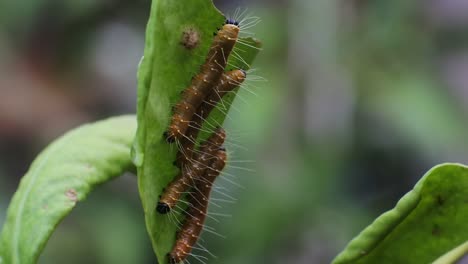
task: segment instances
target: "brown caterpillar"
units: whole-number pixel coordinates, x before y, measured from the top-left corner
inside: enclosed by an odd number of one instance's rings
[[[168,255],[169,264],[175,264],[185,260],[191,252],[193,247],[197,241],[203,228],[207,212],[209,196],[214,182],[217,177],[223,169],[226,163],[227,156],[225,149],[219,149],[216,154],[216,159],[211,163],[210,167],[202,177],[196,181],[195,190],[194,194],[190,200],[190,205],[186,212],[186,218],[181,230],[177,234],[177,239],[172,251]]]
[[[227,63],[227,59],[233,48],[237,40],[239,32],[239,27],[233,23],[226,23],[217,33],[206,58],[205,64],[201,65],[200,72],[192,78],[192,81],[188,88],[184,90],[181,101],[175,105],[174,112],[168,130],[163,134],[168,142],[173,142],[181,139],[184,135],[188,127],[194,113],[206,97],[211,92],[212,88],[221,76]]]
[[[217,128],[215,132],[200,146],[199,154],[197,154],[193,162],[191,162],[185,167],[183,167],[181,172],[166,188],[161,196],[156,208],[159,213],[165,214],[171,211],[176,205],[183,193],[187,191],[193,184],[193,182],[204,174],[207,168],[209,168],[211,163],[217,152],[223,143],[226,137],[225,131],[221,128]]]
[[[222,100],[223,96],[227,94],[243,83],[246,78],[246,72],[243,70],[233,70],[223,74],[211,93],[203,102],[197,110],[193,117],[191,126],[187,130],[185,137],[181,141],[181,150],[178,152],[175,164],[179,167],[192,159],[195,143],[203,122],[208,116],[215,106]]]

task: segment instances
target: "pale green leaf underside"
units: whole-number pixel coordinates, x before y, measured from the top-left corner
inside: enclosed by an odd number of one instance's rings
[[[180,98],[180,93],[185,89],[204,61],[215,32],[217,28],[223,25],[225,18],[213,5],[211,0],[176,1],[168,0],[153,0],[151,11],[146,33],[145,52],[138,71],[138,129],[132,154],[134,162],[138,170],[138,184],[145,214],[147,228],[152,241],[155,252],[160,263],[167,263],[166,255],[171,249],[175,239],[176,227],[169,217],[156,213],[155,209],[158,198],[164,188],[179,171],[173,164],[177,150],[176,146],[165,142],[162,135],[169,125],[172,107]],[[182,32],[187,28],[192,28],[200,32],[201,44],[193,50],[188,50],[181,45]],[[242,46],[236,50],[249,65],[259,51],[246,46]],[[208,120],[213,124],[222,124],[226,114],[214,110]],[[233,60],[231,56],[229,60],[232,65],[248,70],[248,66],[239,61]],[[243,39],[253,46],[261,45],[252,39]],[[228,105],[235,98],[232,94],[227,101]],[[202,133],[199,138],[208,136]]]
[[[121,175],[125,170],[132,169],[133,165],[130,158],[130,149],[136,130],[136,117],[131,115],[112,118],[102,121],[82,126],[67,133],[48,146],[35,160],[21,182],[8,208],[6,221],[0,236],[0,262],[11,264],[22,264],[35,263],[50,236],[58,224],[72,209],[79,202],[85,199],[89,193],[98,185]]]
[[[407,263],[411,264],[430,263],[454,248],[468,241],[468,167],[457,164],[444,164],[435,167],[426,174],[416,185],[413,190],[406,194],[397,204],[395,208],[383,214],[351,241],[342,253],[336,257],[333,263],[337,264],[346,263]],[[466,245],[462,250],[467,250]]]
[[[468,239],[466,242],[458,246],[439,258],[435,261],[434,260],[433,264],[450,264],[455,263],[463,257],[467,256],[468,254]]]

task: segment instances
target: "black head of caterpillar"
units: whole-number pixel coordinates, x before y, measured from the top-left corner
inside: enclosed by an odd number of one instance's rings
[[[183,109],[178,104],[191,105],[185,112],[180,112],[176,115],[173,115],[168,129],[163,135],[167,142],[171,143],[182,138],[188,128],[194,112],[210,93],[212,89],[223,73],[227,63],[228,57],[232,50],[237,40],[239,32],[239,27],[232,24],[225,24],[218,32],[214,39],[210,48],[204,64],[202,65],[198,74],[192,78],[191,84],[186,89],[183,94],[181,101],[177,104],[175,108]]]
[[[225,24],[229,24],[237,26],[239,26],[239,22],[233,19],[229,18],[225,20]]]
[[[225,95],[232,91],[243,83],[247,76],[244,70],[239,69],[227,72],[223,74],[211,93],[204,101],[197,110],[193,117],[191,124],[187,131],[185,136],[180,143],[180,149],[177,155],[175,165],[180,167],[191,159],[192,159],[195,142],[197,138],[203,122],[208,116],[216,105],[220,102]]]
[[[207,168],[209,168],[211,163],[217,152],[224,142],[226,137],[225,129],[219,128],[200,146],[199,152],[194,159],[183,168],[181,172],[164,190],[156,207],[156,211],[162,214],[167,214],[176,206],[182,195],[184,193],[191,187],[193,182],[204,174]]]
[[[189,201],[189,207],[186,213],[186,218],[181,229],[177,234],[177,239],[172,251],[167,254],[169,263],[172,264],[176,264],[185,260],[190,254],[194,245],[197,241],[203,228],[207,212],[209,198],[212,187],[215,180],[218,177],[225,166],[227,158],[226,151],[223,149],[219,149],[214,160],[211,164],[210,167],[202,177],[202,178],[196,181],[196,185],[194,189],[194,194]]]

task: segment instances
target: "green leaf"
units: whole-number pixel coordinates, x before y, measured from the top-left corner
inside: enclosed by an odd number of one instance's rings
[[[144,56],[141,62],[138,73],[138,126],[137,135],[132,153],[134,162],[138,170],[138,182],[140,194],[142,200],[148,232],[151,238],[155,252],[160,263],[167,263],[166,254],[170,251],[175,240],[176,227],[174,221],[166,215],[161,215],[155,212],[156,204],[163,188],[177,175],[178,170],[173,164],[177,150],[175,145],[166,143],[162,136],[169,124],[172,113],[171,108],[180,98],[180,94],[190,82],[192,77],[198,72],[200,66],[204,61],[215,32],[217,28],[222,26],[225,19],[223,15],[215,8],[210,0],[173,1],[167,0],[153,0],[151,12],[147,28]],[[192,50],[188,50],[180,44],[183,31],[188,28],[192,28],[199,32],[200,38],[200,45]],[[258,51],[245,45],[241,45],[238,51],[242,57],[248,64],[252,62]],[[209,123],[222,124],[226,114],[214,110],[208,119]],[[231,55],[230,63],[248,70],[240,61],[233,60]],[[243,39],[258,48],[260,43],[252,39]],[[230,105],[235,96],[231,96],[226,104]],[[208,135],[201,133],[199,140]]]
[[[0,263],[17,264],[35,263],[50,236],[58,224],[72,209],[80,201],[84,200],[95,187],[120,175],[125,171],[133,168],[130,156],[131,143],[135,134],[136,126],[135,116],[121,116],[82,126],[69,132],[49,145],[35,160],[21,182],[9,206],[5,223],[0,238]]]
[[[413,190],[406,194],[397,204],[395,208],[383,214],[351,241],[342,253],[337,256],[333,262],[334,264],[347,263],[430,263],[445,253],[468,240],[468,167],[457,164],[442,164],[431,169],[416,185]]]

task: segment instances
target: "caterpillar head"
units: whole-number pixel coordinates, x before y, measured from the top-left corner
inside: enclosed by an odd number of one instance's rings
[[[229,84],[238,86],[239,85],[245,80],[247,76],[247,72],[245,70],[239,69],[235,69],[237,70],[233,70],[227,73],[227,81]]]
[[[233,19],[228,18],[228,19],[225,20],[225,24],[229,24],[237,26],[239,26],[239,22]]]
[[[160,214],[167,214],[171,209],[169,205],[165,203],[158,202],[156,209]]]
[[[240,70],[243,74],[245,79],[247,76],[247,72],[245,70],[241,69]]]
[[[171,253],[168,253],[167,256],[169,264],[177,264],[179,262],[177,257],[176,256],[172,256]]]

